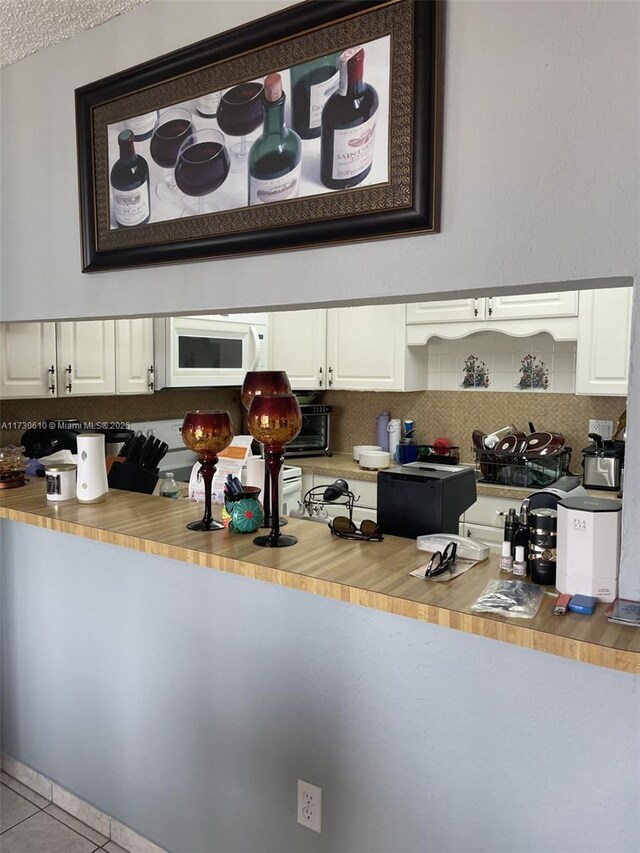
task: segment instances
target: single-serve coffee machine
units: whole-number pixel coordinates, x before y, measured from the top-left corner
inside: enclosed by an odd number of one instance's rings
[[[579,594],[594,596],[604,602],[611,602],[616,598],[621,536],[621,501],[586,496],[580,497],[567,497],[558,503],[556,587],[560,593]]]

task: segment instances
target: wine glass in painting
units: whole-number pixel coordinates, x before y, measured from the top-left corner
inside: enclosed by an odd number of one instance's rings
[[[189,140],[194,132],[191,113],[183,108],[172,108],[162,113],[158,118],[154,126],[150,141],[150,154],[155,163],[166,171],[165,175],[158,183],[156,187],[156,194],[160,199],[174,201],[180,199],[180,192],[175,182],[174,175],[174,170],[181,146]]]
[[[226,135],[240,137],[240,141],[230,147],[231,157],[231,170],[235,172],[243,171],[247,166],[248,150],[246,136],[256,130],[263,120],[263,109],[261,96],[264,88],[262,83],[254,81],[248,81],[233,87],[223,94],[217,112],[217,121],[220,128]]]
[[[291,390],[289,380],[285,371],[248,371],[245,376],[241,391],[241,400],[244,407],[248,412],[254,397],[259,395],[290,394]],[[263,495],[264,520],[263,527],[270,527],[272,522],[271,515],[271,491],[269,470],[265,463]],[[286,524],[286,519],[280,519],[280,526]]]
[[[200,472],[204,480],[205,494],[205,511],[202,519],[187,525],[188,529],[209,531],[223,529],[223,525],[212,518],[212,496],[211,491],[213,478],[218,460],[218,453],[229,446],[233,438],[233,427],[229,411],[195,410],[186,413],[182,427],[182,439],[187,448],[199,454],[201,465]]]
[[[271,395],[261,394],[254,397],[250,405],[247,419],[249,432],[255,439],[264,444],[265,450],[265,464],[270,474],[272,517],[271,530],[269,534],[256,537],[252,542],[262,547],[284,547],[297,544],[296,536],[281,534],[279,514],[276,510],[279,505],[279,491],[278,487],[279,475],[284,459],[284,446],[297,437],[302,426],[302,415],[297,398],[292,394],[279,394]]]
[[[186,207],[183,216],[199,215],[217,211],[216,205],[204,197],[218,189],[225,181],[229,172],[230,162],[223,134],[213,129],[198,130],[184,142],[179,149],[175,172],[175,180],[178,187],[185,195],[198,198],[198,203]]]

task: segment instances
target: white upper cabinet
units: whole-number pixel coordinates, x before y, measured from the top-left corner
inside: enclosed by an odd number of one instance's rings
[[[411,303],[406,306],[406,320],[408,324],[426,323],[427,324],[471,321],[484,319],[485,298],[471,298],[415,303]]]
[[[153,320],[149,318],[129,319],[115,321],[116,389],[116,394],[148,394],[154,392],[153,331]]]
[[[580,295],[580,308],[578,328],[576,383],[576,393],[590,395],[627,395],[633,289],[629,287],[582,291]]]
[[[494,296],[486,298],[486,317],[491,320],[540,318],[545,317],[576,317],[578,313],[578,293],[574,291],[515,295],[507,296]]]
[[[293,390],[418,390],[426,387],[426,366],[423,362],[423,354],[406,347],[406,314],[404,304],[346,308],[320,309],[275,313],[270,316],[269,347],[269,369],[287,371]]]
[[[328,309],[327,336],[327,387],[337,390],[345,389],[368,390],[404,390],[405,314],[405,305],[383,305],[333,309]]]
[[[430,324],[476,321],[523,320],[550,317],[576,317],[578,313],[578,292],[558,292],[556,293],[524,294],[520,295],[484,297],[475,299],[463,299],[414,303],[407,305],[407,324],[425,323]]]
[[[40,398],[57,396],[55,323],[51,322],[27,323],[5,324],[0,325],[0,397],[5,399],[20,398]]]
[[[326,343],[327,313],[326,309],[312,309],[269,314],[269,368],[273,370],[283,370],[287,372],[293,390],[305,390],[324,389],[326,376]]]
[[[97,320],[57,323],[57,338],[59,373],[59,396],[79,396],[115,393],[115,332],[113,320]]]

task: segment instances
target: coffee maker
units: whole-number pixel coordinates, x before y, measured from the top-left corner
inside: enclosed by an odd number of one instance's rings
[[[585,488],[617,492],[621,490],[624,461],[625,441],[604,440],[598,433],[590,433],[588,438],[592,439],[592,443],[583,449],[583,484]]]

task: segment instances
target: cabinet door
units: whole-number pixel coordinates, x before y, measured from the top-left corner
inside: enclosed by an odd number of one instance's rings
[[[328,309],[327,336],[327,387],[335,389],[362,390],[403,390],[405,338],[405,305],[379,305],[333,309]]]
[[[487,317],[492,320],[513,319],[533,319],[543,317],[575,317],[578,313],[578,292],[559,292],[553,293],[527,294],[507,296],[492,296],[487,301]]]
[[[632,288],[605,289],[582,291],[580,297],[576,367],[576,394],[601,395],[618,395],[623,396],[627,394],[629,357],[632,310]]]
[[[454,322],[480,320],[485,319],[485,298],[470,299],[461,299],[415,303],[406,305],[406,324]]]
[[[79,396],[99,394],[107,395],[115,393],[115,333],[113,320],[61,322],[57,324],[58,366],[60,396]]]
[[[32,323],[0,324],[0,397],[5,399],[18,398],[38,398],[56,396],[57,378],[55,374],[56,353],[55,342],[55,322],[43,323],[36,322]]]
[[[297,311],[272,313],[269,317],[269,369],[286,371],[293,390],[325,389],[326,361],[326,309],[311,309]]]
[[[153,393],[154,388],[153,341],[153,321],[149,318],[129,319],[115,321],[115,338],[116,394],[144,394]]]

